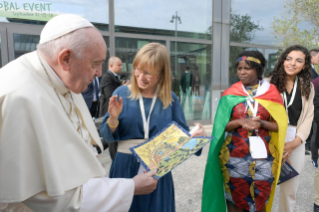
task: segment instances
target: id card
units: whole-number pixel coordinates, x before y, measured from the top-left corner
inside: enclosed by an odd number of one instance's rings
[[[290,142],[294,140],[296,135],[296,127],[291,125],[288,125],[286,136],[285,141],[285,143]]]
[[[260,136],[250,136],[249,139],[250,146],[249,147],[251,155],[252,158],[257,159],[262,159],[267,158],[267,150],[263,140],[262,140]]]
[[[142,174],[143,174],[145,169],[144,168],[140,163],[139,169],[137,175]]]

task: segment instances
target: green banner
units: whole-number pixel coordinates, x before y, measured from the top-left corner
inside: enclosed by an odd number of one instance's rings
[[[22,19],[36,20],[41,21],[47,21],[54,17],[58,15],[63,14],[69,13],[76,14],[83,16],[84,10],[82,7],[73,5],[60,4],[51,2],[35,1],[31,1],[25,0],[27,1],[16,1],[12,2],[8,1],[0,1],[0,16],[3,17]]]

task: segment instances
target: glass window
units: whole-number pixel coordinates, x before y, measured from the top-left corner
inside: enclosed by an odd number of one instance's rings
[[[115,30],[118,32],[123,32],[143,34],[150,34],[181,37],[205,39],[211,39],[212,13],[212,0],[186,0],[182,1],[178,0],[168,0],[154,1],[142,0],[138,2],[129,0],[118,0],[114,2],[115,6]]]
[[[36,50],[36,46],[39,42],[40,36],[38,35],[17,34],[13,34],[14,44],[14,51],[15,59],[21,56],[22,55]],[[108,69],[107,63],[109,56],[109,48],[107,48],[107,57],[105,61],[102,66],[102,73],[106,72]],[[103,36],[104,39],[107,46],[109,46],[109,37]],[[1,51],[1,46],[0,49]],[[1,56],[0,58],[1,60]]]
[[[7,17],[0,17],[0,22],[13,22],[33,24],[45,24],[47,20],[49,20],[51,16],[55,16],[58,14],[63,14],[68,13],[77,14],[82,16],[94,24],[101,30],[108,30],[109,16],[109,4],[108,0],[83,0],[79,1],[69,0],[50,0],[45,2],[33,0],[16,0],[11,6],[10,1],[6,13],[1,14]],[[4,5],[0,6],[4,9]],[[20,9],[18,13],[16,9]]]
[[[109,37],[105,36],[103,36],[105,42],[107,46],[107,55],[106,59],[103,64],[102,67],[102,74],[105,73],[108,69],[108,59],[110,58],[110,54],[109,50],[110,52],[109,43]]]
[[[265,55],[264,55],[267,62],[266,69],[264,75],[264,76],[268,76],[266,75],[270,73],[268,72],[272,72],[277,62],[280,55],[280,53],[278,49],[265,49]]]
[[[231,20],[230,41],[233,42],[247,43],[262,44],[272,45],[277,43],[275,38],[270,27],[274,19],[274,16],[279,16],[284,11],[284,7],[285,1],[270,0],[268,1],[244,0],[231,0]]]
[[[120,58],[122,60],[122,64],[123,68],[121,72],[120,77],[122,79],[129,79],[133,70],[132,65],[135,56],[139,49],[146,44],[153,42],[162,43],[160,44],[166,45],[165,41],[154,40],[142,39],[126,38],[122,38],[118,37],[116,38],[115,39],[115,56]]]
[[[39,42],[40,36],[38,35],[17,34],[16,34],[13,34],[14,48],[14,55],[15,59],[21,56],[22,55],[33,51],[36,50],[36,46]]]
[[[187,120],[207,120],[211,119],[211,58],[212,46],[207,44],[199,44],[175,42],[171,42],[171,53],[170,57],[171,65],[171,69],[173,74],[172,89],[178,97],[181,103],[186,119]]]
[[[0,67],[2,67],[2,55],[1,42],[1,33],[0,35]]]
[[[237,58],[240,53],[244,51],[251,51],[249,50],[260,51],[262,54],[262,49],[258,48],[244,47],[230,46],[230,50],[229,73],[229,86],[230,86],[234,83],[239,81],[238,77],[237,76],[237,71],[234,66],[235,66],[236,62],[237,62]]]

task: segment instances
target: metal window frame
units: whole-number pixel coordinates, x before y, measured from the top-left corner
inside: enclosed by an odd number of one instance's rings
[[[36,35],[40,36],[40,34],[44,26],[36,25],[30,25],[14,23],[7,23],[6,26],[7,32],[8,50],[9,62],[15,59],[14,49],[14,45],[13,34],[19,34],[32,35]]]
[[[114,0],[109,0],[109,25],[110,47],[110,56],[115,56],[115,38],[119,37],[124,38],[146,39],[149,40],[158,40],[165,41],[166,43],[166,49],[168,50],[169,56],[171,55],[170,46],[171,46],[171,42],[178,42],[194,44],[207,44],[211,45],[211,50],[212,54],[211,59],[212,63],[211,67],[211,71],[214,72],[213,65],[214,64],[213,59],[214,52],[213,49],[214,45],[213,40],[215,35],[214,32],[214,18],[213,16],[212,19],[212,39],[210,40],[199,39],[193,38],[187,38],[167,36],[138,34],[132,33],[115,32],[115,13]],[[195,122],[199,122],[203,124],[211,124],[212,122],[212,115],[209,120],[191,120],[186,122],[189,124],[194,124]],[[212,0],[212,11],[214,17],[215,10],[214,12],[214,2],[217,1],[217,0]],[[215,77],[212,73],[211,75],[212,79],[211,80],[212,83],[211,88],[211,92],[213,89],[213,84],[214,86],[213,80]],[[219,77],[220,75],[220,71],[215,70]],[[220,77],[217,78],[219,78],[218,82],[220,81]],[[220,2],[223,0],[218,0]],[[219,86],[218,89],[219,91]]]
[[[245,47],[255,48],[268,49],[282,49],[282,48],[275,46],[268,45],[258,44],[243,43],[231,42],[230,41],[230,46]]]
[[[110,56],[115,56],[115,40],[117,37],[165,41],[167,50],[171,54],[170,50],[171,42],[178,42],[196,44],[207,44],[211,45],[211,115],[211,120],[198,120],[198,122],[205,124],[213,123],[213,105],[215,101],[213,93],[217,93],[228,88],[229,79],[229,75],[228,71],[229,63],[230,46],[248,47],[255,48],[261,48],[265,54],[266,49],[280,49],[279,47],[268,45],[253,44],[230,42],[230,18],[231,0],[212,0],[212,39],[210,40],[193,38],[187,38],[168,36],[155,35],[137,34],[131,33],[115,32],[115,0],[108,0],[109,6],[108,13],[109,11],[109,31],[99,31],[104,36],[108,36],[110,42],[108,47]],[[44,26],[36,25],[13,23],[0,23],[1,45],[1,52],[2,65],[6,64],[10,61],[14,59],[14,53],[13,34],[17,33],[21,34],[40,35],[41,32]],[[189,125],[196,121],[188,121]]]
[[[8,46],[7,33],[7,29],[5,23],[0,23],[0,27],[1,41],[1,51],[2,67],[6,65],[9,61],[8,52]]]

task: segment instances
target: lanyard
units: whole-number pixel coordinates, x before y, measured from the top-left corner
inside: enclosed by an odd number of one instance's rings
[[[258,103],[256,100],[255,102],[254,109],[251,103],[251,101],[255,101],[254,100],[249,96],[246,101],[249,107],[253,114],[253,117],[256,117],[258,109]]]
[[[246,100],[247,104],[249,108],[252,112],[253,113],[253,117],[256,117],[258,109],[258,103],[259,102],[255,101],[247,92],[248,96]],[[258,89],[260,89],[261,85],[260,81],[259,80],[259,84],[257,90],[256,94],[257,92],[258,94]],[[256,129],[255,132],[258,137],[258,129]],[[251,103],[251,102],[255,102],[254,108]]]
[[[258,109],[258,102],[253,100],[253,99],[249,94],[248,97],[246,101],[249,107],[253,114],[253,117],[256,117]],[[251,103],[251,101],[254,101],[255,102],[254,109]],[[255,129],[255,132],[258,137],[258,129]],[[258,88],[260,87],[260,83],[259,82],[259,86]]]
[[[247,104],[249,108],[252,112],[253,113],[253,117],[256,117],[258,109],[258,102],[256,101],[248,94],[248,98],[246,100]],[[258,90],[261,86],[261,84],[259,80],[259,84],[257,90],[256,94],[257,92],[258,94]],[[254,108],[251,103],[251,102],[255,102]]]
[[[146,119],[145,111],[144,106],[143,98],[141,94],[140,92],[139,94],[139,103],[142,116],[144,132],[144,139],[149,139],[149,126],[150,118],[153,108],[154,108],[157,97],[158,87],[157,87],[156,91],[153,97],[150,109],[147,120]]]
[[[283,92],[284,100],[286,111],[288,118],[288,124],[290,123],[288,113],[288,109],[292,104],[294,100],[296,92],[298,81],[298,80],[297,76],[296,76],[293,89],[291,98],[287,106],[287,101],[286,92]]]

